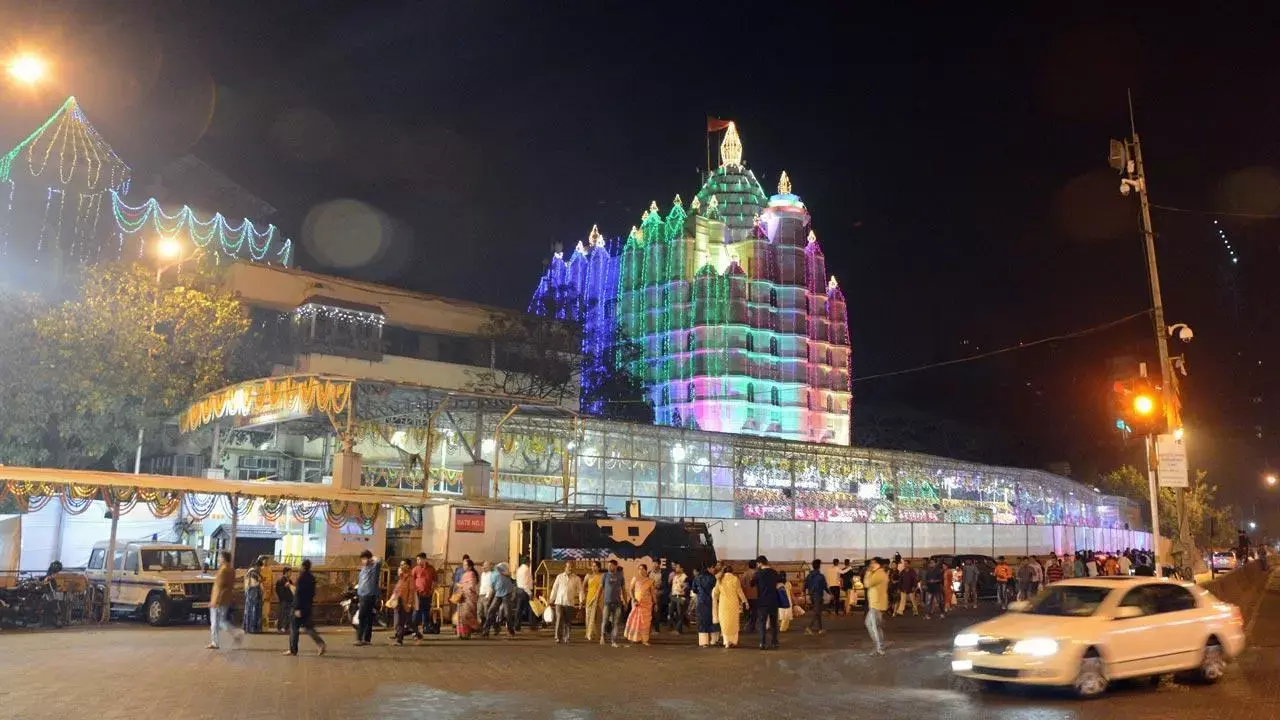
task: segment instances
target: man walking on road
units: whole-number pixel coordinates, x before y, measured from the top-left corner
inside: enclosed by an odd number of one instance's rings
[[[823,627],[823,601],[826,590],[826,581],[821,569],[822,561],[816,558],[812,563],[812,568],[805,580],[804,587],[810,603],[811,618],[808,626],[805,631],[805,635],[822,635],[826,633]]]
[[[755,632],[757,609],[758,591],[755,581],[755,576],[757,569],[757,561],[752,560],[748,562],[748,568],[740,578],[742,589],[748,603],[746,632],[750,634]]]
[[[294,582],[291,577],[291,570],[287,565],[281,568],[281,576],[275,583],[274,589],[276,601],[279,605],[278,613],[278,632],[287,633],[291,630],[293,615],[294,589]]]
[[[900,617],[905,615],[906,607],[909,600],[913,613],[916,617],[920,615],[920,603],[917,597],[919,586],[919,578],[914,568],[904,561],[900,561],[898,603],[895,610],[894,615]]]
[[[569,643],[570,639],[572,619],[577,607],[581,605],[584,597],[584,590],[580,577],[569,568],[568,563],[554,581],[550,594],[550,601],[554,608],[555,625],[554,630],[556,643]]]
[[[308,635],[317,646],[319,657],[326,653],[326,644],[314,628],[312,617],[315,589],[315,580],[311,570],[311,560],[303,560],[301,564],[301,572],[296,583],[294,595],[289,644],[289,649],[284,652],[285,655],[296,656],[298,652],[299,637],[300,631],[305,629]]]
[[[833,558],[832,563],[822,569],[827,585],[827,591],[829,594],[829,609],[835,614],[841,611],[840,597],[841,589],[841,569],[839,566],[838,559]]]
[[[436,580],[436,572],[429,562],[426,553],[419,553],[415,567],[411,571],[412,580],[417,598],[418,607],[412,622],[416,639],[420,642],[423,638],[423,633],[432,633],[431,620],[431,612],[434,588]]]
[[[607,627],[611,645],[615,648],[619,647],[617,641],[623,626],[622,608],[625,597],[625,580],[624,575],[616,560],[609,560],[609,569],[601,579],[601,601],[604,609],[604,613],[600,628],[600,645],[605,644]]]
[[[225,629],[231,632],[234,642],[237,647],[242,643],[244,632],[230,626],[229,617],[232,601],[232,593],[235,580],[235,574],[231,553],[223,550],[220,554],[220,561],[212,591],[209,611],[210,623],[210,642],[207,649],[219,649],[220,630]]]
[[[680,563],[673,563],[673,568],[669,580],[670,595],[669,604],[669,623],[673,625],[678,634],[682,634],[685,626],[688,603],[689,579]]]
[[[1007,609],[1010,599],[1010,585],[1014,574],[1012,568],[1008,565],[1003,556],[1000,556],[993,574],[996,582],[997,599],[1002,609]]]
[[[972,608],[977,608],[977,590],[979,574],[979,568],[973,560],[968,560],[964,566],[962,573],[962,579],[964,595],[963,596],[963,602]]]
[[[884,642],[882,628],[883,613],[888,609],[888,577],[881,558],[873,558],[869,564],[869,569],[864,581],[866,592],[867,610],[865,624],[874,645],[873,655],[880,656],[885,654],[883,648]]]
[[[371,644],[377,602],[379,596],[378,569],[378,563],[372,552],[366,549],[360,555],[360,567],[357,585],[358,607],[358,618],[356,646],[366,646]]]
[[[760,638],[760,649],[778,649],[779,617],[780,603],[778,588],[781,579],[778,573],[770,567],[766,557],[762,555],[756,559],[757,567],[754,580],[757,591],[757,603]]]

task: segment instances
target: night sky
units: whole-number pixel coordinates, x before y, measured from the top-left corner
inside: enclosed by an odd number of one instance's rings
[[[191,151],[279,209],[273,220],[303,245],[302,266],[511,307],[524,307],[554,242],[571,248],[597,222],[607,236],[624,234],[653,199],[665,210],[675,193],[692,197],[704,162],[706,114],[738,121],[748,164],[771,193],[784,168],[813,215],[813,226],[848,299],[854,356],[856,438],[1021,466],[1067,461],[1082,480],[1125,459],[1105,411],[1110,357],[1155,355],[1149,320],[972,363],[882,379],[857,378],[953,359],[1103,324],[1149,307],[1135,197],[1121,198],[1118,178],[1106,165],[1107,141],[1128,131],[1126,88],[1133,90],[1154,204],[1155,218],[1168,321],[1190,323],[1197,339],[1172,351],[1187,355],[1186,414],[1193,463],[1243,503],[1252,502],[1261,470],[1280,463],[1280,388],[1271,369],[1280,345],[1274,277],[1280,258],[1280,54],[1275,51],[1275,15],[1146,11],[984,10],[971,5],[941,14],[934,3],[888,9],[870,4],[539,2],[139,2],[127,3],[9,2],[2,37],[9,46],[34,41],[57,53],[61,87],[40,98],[5,90],[0,139],[11,146],[67,94],[75,94],[108,141],[141,172]],[[333,225],[333,201],[363,202],[358,233]],[[1240,262],[1232,265],[1217,230],[1225,230]],[[935,429],[906,440],[901,427]]]

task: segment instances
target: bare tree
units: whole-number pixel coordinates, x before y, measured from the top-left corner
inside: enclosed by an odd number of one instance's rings
[[[468,388],[475,391],[542,400],[557,404],[577,400],[581,386],[580,334],[578,328],[572,323],[546,317],[514,313],[492,315],[481,329],[480,336],[490,347],[489,367],[470,371],[471,379]]]

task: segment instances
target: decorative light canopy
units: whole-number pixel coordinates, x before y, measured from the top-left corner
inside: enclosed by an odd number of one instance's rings
[[[21,177],[13,177],[14,167],[25,168],[29,177],[39,179],[50,185],[73,186],[82,193],[93,193],[108,190],[126,190],[131,170],[114,152],[88,121],[73,95],[35,131],[0,159],[0,180],[13,179],[21,182]],[[56,165],[56,175],[51,172],[51,164]]]
[[[787,195],[792,193],[792,187],[790,179],[785,169],[781,174],[778,185],[778,194]]]

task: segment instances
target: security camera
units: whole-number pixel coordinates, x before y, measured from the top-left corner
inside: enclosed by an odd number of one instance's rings
[[[1131,188],[1130,184],[1126,181],[1122,179],[1120,187],[1120,192],[1122,196],[1127,196],[1131,193]]]
[[[1184,325],[1178,329],[1177,335],[1178,339],[1184,342],[1190,342],[1194,339],[1194,334],[1191,328]]]

